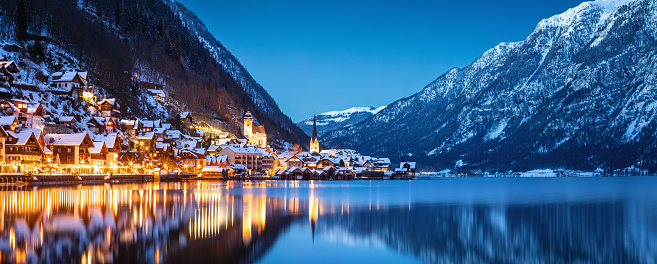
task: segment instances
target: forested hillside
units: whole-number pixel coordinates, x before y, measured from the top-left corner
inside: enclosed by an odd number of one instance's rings
[[[77,68],[90,71],[92,83],[105,89],[111,96],[116,97],[122,102],[123,112],[142,117],[152,117],[147,105],[140,101],[141,91],[138,80],[164,84],[167,90],[180,105],[173,105],[171,113],[178,111],[191,111],[209,114],[231,125],[237,133],[243,112],[251,111],[260,123],[265,126],[273,144],[284,142],[308,142],[307,136],[282,113],[274,101],[227,50],[207,32],[205,28],[191,12],[178,3],[160,0],[10,0],[0,2],[0,41],[4,42],[2,47],[22,58],[6,58],[18,60],[20,67],[28,67],[27,72],[44,72],[39,70],[29,71],[30,65],[22,60],[27,59],[48,72]],[[199,30],[213,38],[211,45],[199,38]],[[61,60],[52,52],[62,52],[69,60]],[[223,53],[223,61],[215,55],[217,49]],[[236,74],[235,67],[243,70]],[[189,19],[192,23],[181,19]]]

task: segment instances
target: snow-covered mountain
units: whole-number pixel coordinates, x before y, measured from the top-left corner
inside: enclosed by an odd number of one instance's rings
[[[377,108],[369,106],[371,107],[354,107],[341,111],[331,111],[320,114],[316,116],[316,121],[317,131],[320,136],[329,131],[339,129],[356,124],[374,115],[386,107],[382,106]],[[296,124],[308,135],[312,134],[313,122],[313,117],[311,117]]]
[[[323,139],[323,144],[356,148],[363,152],[395,157],[405,155],[422,162],[425,166],[494,169],[525,169],[535,167],[608,168],[619,169],[631,167],[657,170],[657,95],[657,3],[653,0],[600,0],[592,2],[586,2],[563,13],[541,21],[535,29],[525,40],[514,43],[502,43],[486,52],[470,65],[462,69],[455,68],[446,73],[414,95],[394,102],[369,120],[340,130],[327,133]]]

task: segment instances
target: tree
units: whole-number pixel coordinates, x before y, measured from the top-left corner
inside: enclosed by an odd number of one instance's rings
[[[16,30],[16,38],[19,40],[25,40],[27,37],[27,29],[28,25],[27,18],[27,14],[25,4],[23,0],[20,0],[18,4],[17,11],[17,22],[15,30]]]

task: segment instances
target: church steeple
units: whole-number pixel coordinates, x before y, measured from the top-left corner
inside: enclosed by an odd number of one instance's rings
[[[316,116],[314,113],[313,118],[313,129],[310,144],[310,152],[312,153],[314,152],[319,153],[319,144],[317,136],[316,121]]]

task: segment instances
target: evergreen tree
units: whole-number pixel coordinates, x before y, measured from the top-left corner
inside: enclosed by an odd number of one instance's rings
[[[16,30],[15,34],[17,39],[20,40],[25,40],[27,37],[27,29],[28,25],[27,18],[27,14],[25,4],[23,0],[20,0],[18,4],[17,11],[17,19],[16,26],[15,30]]]

